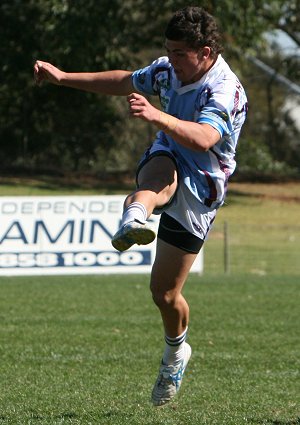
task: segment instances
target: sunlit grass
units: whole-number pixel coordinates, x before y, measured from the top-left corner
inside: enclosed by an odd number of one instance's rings
[[[1,344],[0,423],[7,424],[141,424],[193,425],[198,424],[297,424],[300,416],[299,335],[299,279],[286,276],[256,278],[242,275],[232,278],[221,275],[207,278],[192,275],[187,283],[185,294],[190,303],[191,317],[189,341],[193,349],[193,355],[180,393],[174,402],[162,409],[154,409],[149,402],[152,386],[156,376],[163,348],[163,334],[159,315],[151,300],[148,288],[148,276],[140,275],[130,276],[2,278],[0,287],[1,295]]]

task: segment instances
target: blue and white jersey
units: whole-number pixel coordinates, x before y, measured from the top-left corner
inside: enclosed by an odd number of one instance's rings
[[[236,168],[235,156],[237,143],[241,128],[245,120],[247,109],[247,99],[243,87],[220,54],[217,60],[210,70],[197,82],[183,86],[177,78],[173,68],[169,61],[168,57],[161,57],[148,66],[133,73],[133,84],[136,90],[143,94],[158,95],[163,110],[177,118],[198,123],[208,123],[220,133],[220,140],[207,152],[200,152],[182,146],[161,130],[157,135],[157,142],[163,146],[167,146],[176,158],[181,176],[185,184],[197,199],[211,211],[219,207],[224,201],[228,178]]]

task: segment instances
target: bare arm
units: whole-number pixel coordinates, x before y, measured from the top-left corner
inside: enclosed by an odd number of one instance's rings
[[[168,114],[162,112],[150,104],[145,97],[133,92],[128,98],[130,111],[132,116],[152,123],[169,135],[178,143],[190,149],[197,151],[207,151],[220,140],[220,135],[218,131],[210,125],[192,122],[178,119]]]
[[[128,71],[118,70],[100,72],[90,73],[69,73],[62,71],[49,63],[41,61],[37,61],[34,66],[34,73],[35,81],[40,85],[43,81],[47,81],[53,84],[65,86],[81,90],[100,94],[125,96],[130,94],[133,90],[132,80],[131,78],[132,72]]]
[[[203,123],[196,123],[184,121],[180,120],[178,128],[174,130],[175,136],[170,133],[175,140],[184,146],[197,151],[207,151],[213,146],[220,140],[220,135],[218,131],[213,127],[209,124]]]

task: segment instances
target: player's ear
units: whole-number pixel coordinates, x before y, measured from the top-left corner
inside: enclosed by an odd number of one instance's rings
[[[199,53],[199,57],[203,60],[204,60],[208,59],[211,53],[211,48],[208,46],[204,46],[204,47],[200,49]]]

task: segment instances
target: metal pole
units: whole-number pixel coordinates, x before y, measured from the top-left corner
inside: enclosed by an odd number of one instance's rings
[[[269,75],[278,82],[286,86],[288,90],[296,94],[300,95],[300,85],[297,84],[293,82],[284,76],[280,74],[274,69],[269,66],[257,58],[246,54],[246,58],[255,65]]]
[[[229,232],[228,225],[227,221],[224,221],[224,270],[225,274],[229,274],[230,272],[230,261],[229,242]]]

